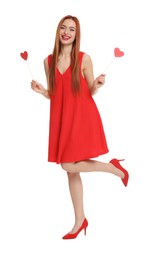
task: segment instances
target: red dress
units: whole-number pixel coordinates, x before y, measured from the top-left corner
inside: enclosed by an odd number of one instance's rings
[[[74,96],[72,92],[71,73],[71,68],[70,65],[62,75],[57,68],[56,73],[56,79],[55,94],[51,96],[50,107],[50,127],[49,132],[48,155],[48,161],[51,162],[61,163],[66,162],[74,162],[96,157],[103,154],[107,153],[108,151],[105,135],[101,119],[99,112],[92,96],[91,95],[88,85],[86,81],[81,74],[81,90],[80,95]],[[80,52],[79,56],[80,62],[80,67],[82,62],[83,52]],[[51,60],[51,54],[48,57],[48,61],[49,67]]]

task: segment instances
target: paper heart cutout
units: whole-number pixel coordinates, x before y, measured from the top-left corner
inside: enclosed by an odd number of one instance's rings
[[[124,54],[125,53],[118,48],[116,48],[115,47],[114,52],[115,57],[122,57]]]
[[[25,60],[27,60],[28,56],[28,55],[27,51],[22,52],[24,53],[20,53],[20,56]]]

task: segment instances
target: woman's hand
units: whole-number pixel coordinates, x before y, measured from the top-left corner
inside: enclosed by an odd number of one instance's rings
[[[104,74],[102,74],[96,78],[94,82],[94,85],[96,89],[102,86],[103,84],[104,86],[105,80],[105,76],[107,75]]]
[[[98,92],[98,88],[100,88],[103,84],[104,86],[105,80],[105,74],[102,74],[96,78],[93,83],[93,85],[91,89],[91,93],[92,95],[96,94],[97,90]]]
[[[41,94],[47,98],[51,98],[49,96],[48,90],[45,89],[41,84],[34,80],[32,80],[31,84],[31,88],[36,92],[40,94]]]
[[[31,88],[36,92],[42,94],[44,94],[46,90],[41,84],[34,80],[32,80],[31,84]]]

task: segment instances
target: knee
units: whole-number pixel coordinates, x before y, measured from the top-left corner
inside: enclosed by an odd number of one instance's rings
[[[62,169],[66,171],[69,178],[79,175],[79,172],[75,171],[74,170],[74,163],[61,163],[61,167],[64,168]]]
[[[61,163],[61,167],[64,168],[62,169],[69,173],[72,172],[72,163]]]
[[[71,172],[67,172],[68,179],[71,180],[77,178],[78,175],[79,177],[79,173]]]

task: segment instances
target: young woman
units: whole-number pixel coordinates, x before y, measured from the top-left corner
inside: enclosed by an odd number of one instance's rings
[[[64,236],[63,239],[71,239],[76,238],[79,233],[84,230],[86,235],[86,230],[88,223],[84,213],[83,198],[83,193],[82,182],[80,176],[80,172],[92,172],[94,171],[111,173],[121,178],[124,185],[127,186],[129,176],[127,171],[121,165],[117,159],[113,159],[108,163],[93,160],[90,158],[95,158],[108,152],[106,140],[101,118],[96,105],[92,97],[96,92],[105,82],[105,76],[103,73],[94,80],[93,71],[93,67],[91,59],[89,55],[80,51],[80,25],[77,18],[69,15],[62,18],[57,27],[56,36],[53,53],[44,59],[44,63],[45,71],[48,85],[47,89],[35,80],[31,81],[31,88],[50,100],[50,123],[49,138],[48,161],[60,164],[67,173],[69,183],[69,187],[75,215],[75,223],[71,231]]]

